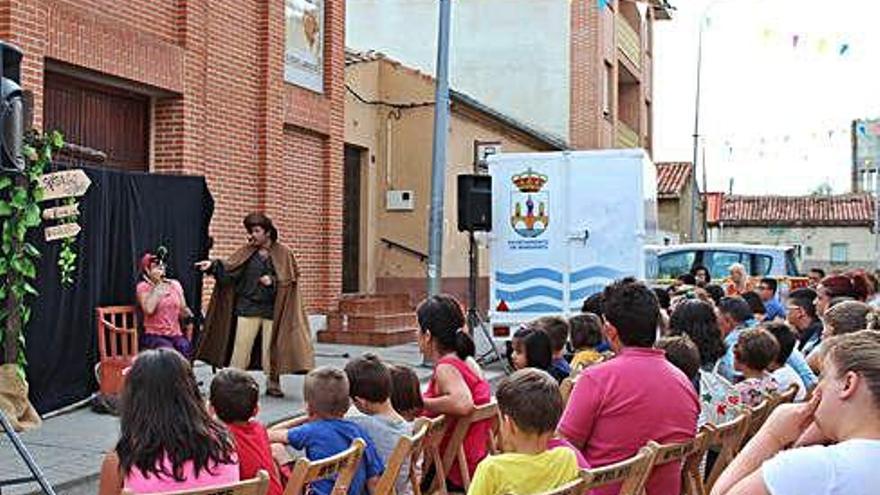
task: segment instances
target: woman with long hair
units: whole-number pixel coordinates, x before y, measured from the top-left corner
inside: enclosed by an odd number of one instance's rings
[[[128,372],[121,398],[120,421],[120,437],[113,452],[106,454],[101,470],[99,495],[117,495],[125,488],[137,494],[157,493],[221,485],[239,481],[239,469],[232,439],[226,429],[211,417],[199,389],[190,364],[177,352],[165,348],[145,351],[138,355]]]
[[[776,408],[757,433],[722,474],[712,489],[712,495],[757,495],[761,494],[788,495],[807,493],[865,495],[877,493],[880,477],[876,459],[880,456],[880,331],[864,330],[833,337],[826,342],[823,358],[823,375],[811,401],[798,404],[784,404]]]
[[[434,416],[444,414],[450,419],[440,450],[444,451],[458,419],[473,413],[475,406],[486,404],[491,401],[491,389],[474,358],[475,344],[465,328],[465,319],[460,304],[454,297],[447,295],[435,295],[424,300],[417,309],[417,317],[420,329],[419,336],[419,346],[424,357],[436,364],[423,399],[426,413]],[[468,471],[472,477],[476,466],[487,454],[487,444],[490,427],[489,422],[480,422],[470,426],[463,443]],[[447,472],[447,484],[451,491],[464,491],[461,473],[457,460]]]
[[[713,369],[717,361],[724,355],[726,351],[713,306],[709,303],[700,300],[693,299],[684,301],[677,306],[670,317],[669,325],[672,335],[686,334],[696,345],[700,354],[701,368],[705,370]]]

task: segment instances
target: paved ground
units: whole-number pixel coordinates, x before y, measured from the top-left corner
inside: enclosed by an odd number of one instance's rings
[[[115,417],[95,414],[87,407],[46,420],[41,428],[23,434],[21,438],[46,474],[59,495],[94,495],[97,491],[97,477],[104,452],[112,447],[118,436],[118,422]],[[344,366],[349,355],[357,355],[368,350],[376,353],[389,362],[408,365],[414,368],[424,383],[428,379],[431,369],[421,366],[422,359],[417,346],[412,344],[382,349],[340,345],[318,344],[316,348],[318,365]],[[269,424],[298,415],[303,411],[302,390],[302,376],[283,376],[282,387],[286,395],[282,400],[262,396],[259,420]],[[16,454],[14,448],[4,435],[0,434],[0,479],[9,479],[29,475],[26,467]],[[37,485],[22,485],[2,490],[3,495],[16,495],[40,493]],[[196,373],[206,388],[210,381],[211,367],[197,364]],[[504,373],[496,363],[486,371],[490,381],[498,380]],[[259,380],[262,384],[262,373],[255,373]]]

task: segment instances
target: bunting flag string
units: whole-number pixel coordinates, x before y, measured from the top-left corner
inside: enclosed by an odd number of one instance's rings
[[[761,38],[764,43],[768,45],[785,43],[790,45],[791,49],[795,51],[804,50],[811,50],[823,55],[830,53],[833,46],[835,54],[842,57],[847,55],[852,49],[852,43],[848,40],[840,36],[822,35],[795,32],[787,35],[770,26],[761,28]]]

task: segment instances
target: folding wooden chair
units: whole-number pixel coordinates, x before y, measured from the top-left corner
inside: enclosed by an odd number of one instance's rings
[[[680,462],[682,483],[681,493],[685,495],[706,495],[702,474],[700,472],[700,465],[709,445],[711,431],[704,426],[694,439],[686,443],[668,444],[662,445],[656,442],[649,442],[648,446],[655,448],[657,452],[652,469],[673,462]]]
[[[212,487],[161,493],[156,495],[266,495],[268,491],[269,481],[269,477],[265,470],[260,470],[255,478],[234,483]],[[123,490],[121,495],[134,495],[134,492],[127,490]]]
[[[427,427],[424,440],[419,448],[414,450],[411,460],[411,466],[421,469],[410,469],[410,478],[414,495],[422,495],[421,484],[422,478],[429,470],[434,469],[434,479],[427,493],[439,495],[447,495],[445,482],[446,474],[443,464],[440,449],[447,427],[446,416],[442,415],[434,418],[417,418],[414,428],[415,432],[423,426]]]
[[[115,395],[121,392],[124,380],[123,370],[131,365],[138,352],[138,342],[136,312],[135,306],[109,306],[96,308],[96,314],[99,360],[98,377],[101,393],[107,395]]]
[[[793,403],[799,391],[800,387],[797,383],[793,383],[784,391],[778,395],[778,401],[776,404],[776,406],[787,403]]]
[[[552,490],[544,492],[538,495],[583,495],[585,492],[585,487],[586,483],[583,477],[579,477],[579,478],[568,483],[560,486]]]
[[[347,495],[350,486],[357,469],[366,444],[363,439],[356,438],[348,449],[333,456],[323,459],[313,461],[306,458],[297,458],[283,495],[304,495],[308,492],[307,488],[310,483],[337,476],[330,495]]]
[[[744,438],[748,432],[751,419],[751,414],[750,410],[744,409],[741,414],[734,419],[717,427],[708,426],[714,429],[711,435],[710,447],[716,447],[718,451],[718,455],[706,482],[704,487],[708,493],[723,471],[733,459],[740,449]]]
[[[746,444],[758,431],[767,419],[772,411],[778,403],[778,396],[771,395],[759,404],[759,405],[749,409],[750,415],[750,419],[746,435],[743,439],[740,448]]]
[[[490,422],[490,430],[487,441],[487,451],[491,454],[499,452],[498,441],[500,422],[500,417],[497,403],[493,400],[489,403],[477,406],[470,415],[460,418],[454,423],[455,427],[443,455],[443,465],[446,472],[450,472],[456,460],[465,492],[469,487],[470,479],[463,442],[470,427],[475,424],[483,421]]]
[[[415,434],[411,436],[402,436],[386,462],[385,469],[377,484],[373,495],[395,495],[396,491],[396,483],[400,475],[400,472],[407,460],[409,460],[407,477],[411,480],[413,469],[413,454],[421,449],[427,433],[429,424],[422,422],[416,430]]]
[[[638,453],[631,458],[606,466],[584,470],[585,485],[584,489],[589,490],[614,484],[621,483],[619,495],[642,495],[653,465],[657,452],[656,448],[648,445],[640,449]]]

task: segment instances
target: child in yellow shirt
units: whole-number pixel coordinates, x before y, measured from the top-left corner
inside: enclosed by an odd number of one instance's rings
[[[546,372],[533,368],[526,368],[515,372],[500,383],[496,395],[501,415],[501,434],[504,453],[487,457],[478,465],[467,495],[531,495],[551,490],[574,480],[580,475],[575,452],[568,448],[548,449],[548,443],[554,434],[563,410],[563,403],[556,380]]]
[[[573,375],[592,365],[602,362],[608,358],[607,353],[601,353],[596,349],[603,342],[602,325],[601,319],[596,315],[592,313],[584,313],[568,319],[571,330],[571,343],[575,350],[575,353],[570,363]]]

